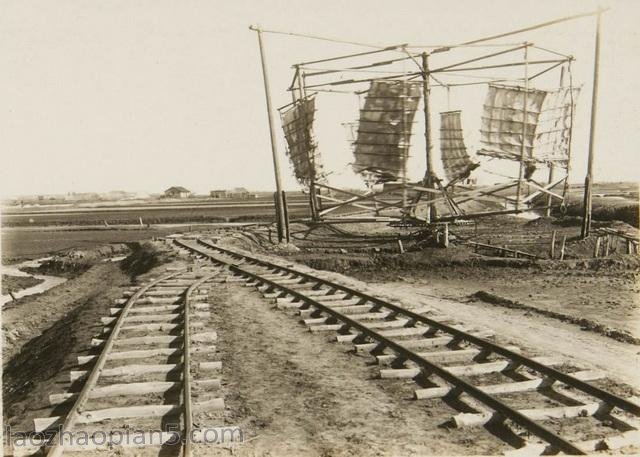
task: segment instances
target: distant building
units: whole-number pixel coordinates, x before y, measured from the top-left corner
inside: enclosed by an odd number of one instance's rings
[[[229,191],[225,190],[214,190],[210,191],[210,197],[213,198],[219,199],[224,198],[228,198],[229,196]]]
[[[167,198],[187,198],[191,196],[191,192],[187,189],[183,187],[179,186],[173,186],[164,191],[164,197]]]
[[[257,198],[258,196],[256,193],[248,191],[245,187],[239,187],[231,190],[214,190],[210,191],[210,197],[220,199],[225,198],[244,199]]]
[[[248,191],[246,188],[242,187],[238,187],[228,192],[228,196],[231,198],[244,199],[253,198],[257,198],[257,194]]]

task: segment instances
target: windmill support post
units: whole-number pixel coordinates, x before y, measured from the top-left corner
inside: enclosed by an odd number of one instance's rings
[[[308,151],[309,170],[312,170],[312,175],[309,181],[309,200],[311,216],[312,221],[316,222],[320,219],[318,213],[321,204],[317,194],[315,167],[315,162],[312,157],[310,151]],[[296,64],[295,79],[300,99],[306,99],[306,92],[303,72],[301,72],[300,67]],[[307,113],[305,112],[302,114],[304,117],[305,134],[310,133],[307,125]],[[292,91],[294,105],[297,100],[295,94],[295,87]]]
[[[421,54],[422,64],[423,92],[424,109],[425,129],[425,151],[426,157],[425,186],[429,188],[433,188],[433,170],[432,147],[432,143],[430,103],[429,71],[428,54],[425,52]],[[426,222],[430,224],[432,216],[436,216],[435,211],[435,204],[431,203],[427,209],[426,218]]]
[[[257,32],[261,61],[264,85],[266,103],[270,132],[270,136],[276,188],[276,221],[279,221],[278,226],[278,238],[279,242],[289,238],[288,234],[285,231],[288,224],[285,223],[285,217],[284,204],[282,200],[282,187],[281,183],[279,159],[277,147],[277,142],[273,114],[267,67],[265,54],[262,35],[262,29],[258,26],[251,25],[249,29]]]
[[[588,237],[591,229],[592,209],[593,164],[595,152],[595,137],[598,93],[599,73],[600,47],[601,33],[601,22],[602,10],[599,10],[597,15],[595,41],[593,79],[591,112],[587,172],[585,178],[585,185],[583,201],[583,208],[581,234],[583,239]]]
[[[519,172],[515,207],[517,211],[520,207],[521,201],[522,183],[524,171],[524,160],[526,148],[527,127],[528,107],[529,76],[528,73],[528,43],[524,43],[524,48],[524,92],[523,96],[524,100],[523,107],[522,134],[521,148],[520,153]]]

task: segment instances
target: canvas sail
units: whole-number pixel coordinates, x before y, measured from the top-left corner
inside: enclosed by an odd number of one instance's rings
[[[567,87],[548,93],[543,103],[538,123],[538,127],[534,144],[533,156],[538,161],[558,164],[564,168],[568,166],[572,124],[576,103],[580,89]]]
[[[373,81],[370,86],[363,107],[360,111],[360,116],[354,148],[355,161],[352,165],[354,170],[362,176],[368,182],[381,182],[396,181],[404,176],[409,155],[410,138],[412,125],[421,94],[420,84],[398,81]]]
[[[526,121],[526,137],[524,141],[524,159],[533,157],[533,149],[540,115],[547,91],[535,89],[526,89],[516,86],[503,86],[490,83],[483,109],[480,140],[481,148],[477,154],[503,159],[519,161],[522,154],[523,132],[523,126]]]
[[[530,88],[527,93],[526,126],[526,135],[523,159],[530,163],[558,163],[566,168],[568,164],[573,113],[580,88],[561,88],[555,91],[546,91]],[[483,111],[481,134],[481,148],[477,154],[498,158],[519,161],[521,157],[521,150],[523,127],[525,90],[521,87],[490,84]]]
[[[298,100],[290,107],[280,112],[287,148],[287,154],[293,166],[295,178],[302,184],[309,185],[312,180],[321,180],[325,178],[313,130],[313,124],[315,116],[315,97],[312,96]]]
[[[461,121],[461,111],[449,111],[440,113],[441,117],[440,130],[440,135],[441,157],[446,178],[450,183],[468,177],[471,171],[479,166],[470,159],[464,141],[463,131]]]

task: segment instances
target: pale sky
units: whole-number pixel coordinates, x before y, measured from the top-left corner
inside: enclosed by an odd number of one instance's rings
[[[256,34],[247,28],[254,22],[271,29],[327,36],[379,45],[406,43],[422,45],[458,43],[605,6],[613,8],[604,15],[595,172],[596,181],[638,180],[639,90],[640,73],[639,0],[444,1],[440,0],[293,1],[111,0],[4,1],[0,4],[0,114],[2,154],[0,188],[2,195],[120,190],[159,192],[172,185],[181,185],[198,192],[240,186],[258,190],[271,190],[274,186],[268,127]],[[583,84],[576,115],[571,182],[584,180],[591,91],[595,18],[586,18],[537,32],[501,39],[496,43],[519,43],[525,40],[575,57],[574,83]],[[358,108],[357,96],[345,94],[319,94],[317,140],[334,185],[359,186],[361,181],[348,170],[352,154],[342,122],[355,121]],[[275,107],[292,101],[286,89],[291,81],[293,63],[366,50],[360,47],[278,35],[264,35]],[[479,145],[475,141],[485,86],[451,92],[451,109],[461,109],[470,151]],[[411,173],[419,178],[424,168],[422,127],[417,123]],[[285,154],[283,135],[278,121],[277,129],[284,187],[297,188]],[[433,118],[448,108],[443,90],[434,89]],[[492,51],[496,48],[473,48],[463,56]],[[444,62],[462,55],[441,57]]]

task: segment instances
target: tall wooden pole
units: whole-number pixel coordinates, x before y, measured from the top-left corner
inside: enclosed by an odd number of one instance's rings
[[[421,56],[422,60],[423,95],[424,105],[425,133],[425,146],[426,160],[425,185],[429,188],[433,188],[434,182],[433,183],[434,171],[432,153],[432,142],[431,123],[430,102],[429,71],[428,54],[424,51]],[[425,221],[430,224],[432,216],[435,216],[435,203],[430,203],[427,209]],[[432,196],[427,197],[431,200]]]
[[[408,196],[407,189],[407,161],[409,138],[410,138],[407,131],[407,124],[406,101],[409,94],[407,90],[409,82],[403,81],[402,84],[402,118],[401,125],[403,126],[402,141],[402,161],[403,165],[402,170],[402,200],[403,216],[404,218],[408,202],[407,200]]]
[[[285,231],[285,218],[284,203],[282,197],[282,190],[277,142],[274,122],[272,105],[269,85],[268,74],[262,36],[262,31],[260,27],[251,25],[249,28],[257,32],[261,59],[264,85],[270,132],[270,136],[276,188],[276,217],[281,221],[278,236],[279,242],[287,238]]]
[[[522,134],[522,138],[520,154],[519,173],[516,198],[515,209],[519,211],[521,202],[522,183],[524,171],[524,160],[526,151],[527,135],[528,100],[529,85],[528,70],[528,48],[529,44],[525,42],[524,51],[524,74],[523,115]]]
[[[588,155],[587,171],[585,179],[585,184],[583,204],[583,213],[581,235],[583,239],[588,237],[591,229],[592,209],[592,197],[593,169],[596,123],[599,70],[601,30],[601,20],[602,10],[599,10],[597,17],[596,33],[595,40],[595,50],[593,76],[593,81],[591,111],[589,144]]]
[[[548,167],[549,174],[548,175],[548,185],[552,184],[554,179],[555,173],[555,167],[553,162],[549,162]],[[547,208],[545,211],[545,216],[550,217],[552,212],[553,198],[550,194],[547,197]],[[559,85],[561,89],[564,87],[564,78],[565,68],[563,65],[561,68]],[[572,90],[571,86],[568,90]]]
[[[317,189],[315,184],[316,176],[315,160],[310,151],[307,151],[310,171],[311,169],[312,173],[309,185],[309,198],[311,215],[312,221],[319,221],[319,216],[318,212],[319,208],[319,204],[317,194]],[[304,78],[304,76],[297,65],[296,68],[296,79],[298,87],[300,99],[306,99],[306,92]],[[307,114],[306,111],[302,113],[305,136],[309,134],[309,129],[307,123]],[[309,146],[311,142],[311,138],[309,136]],[[296,101],[294,93],[294,102]]]

